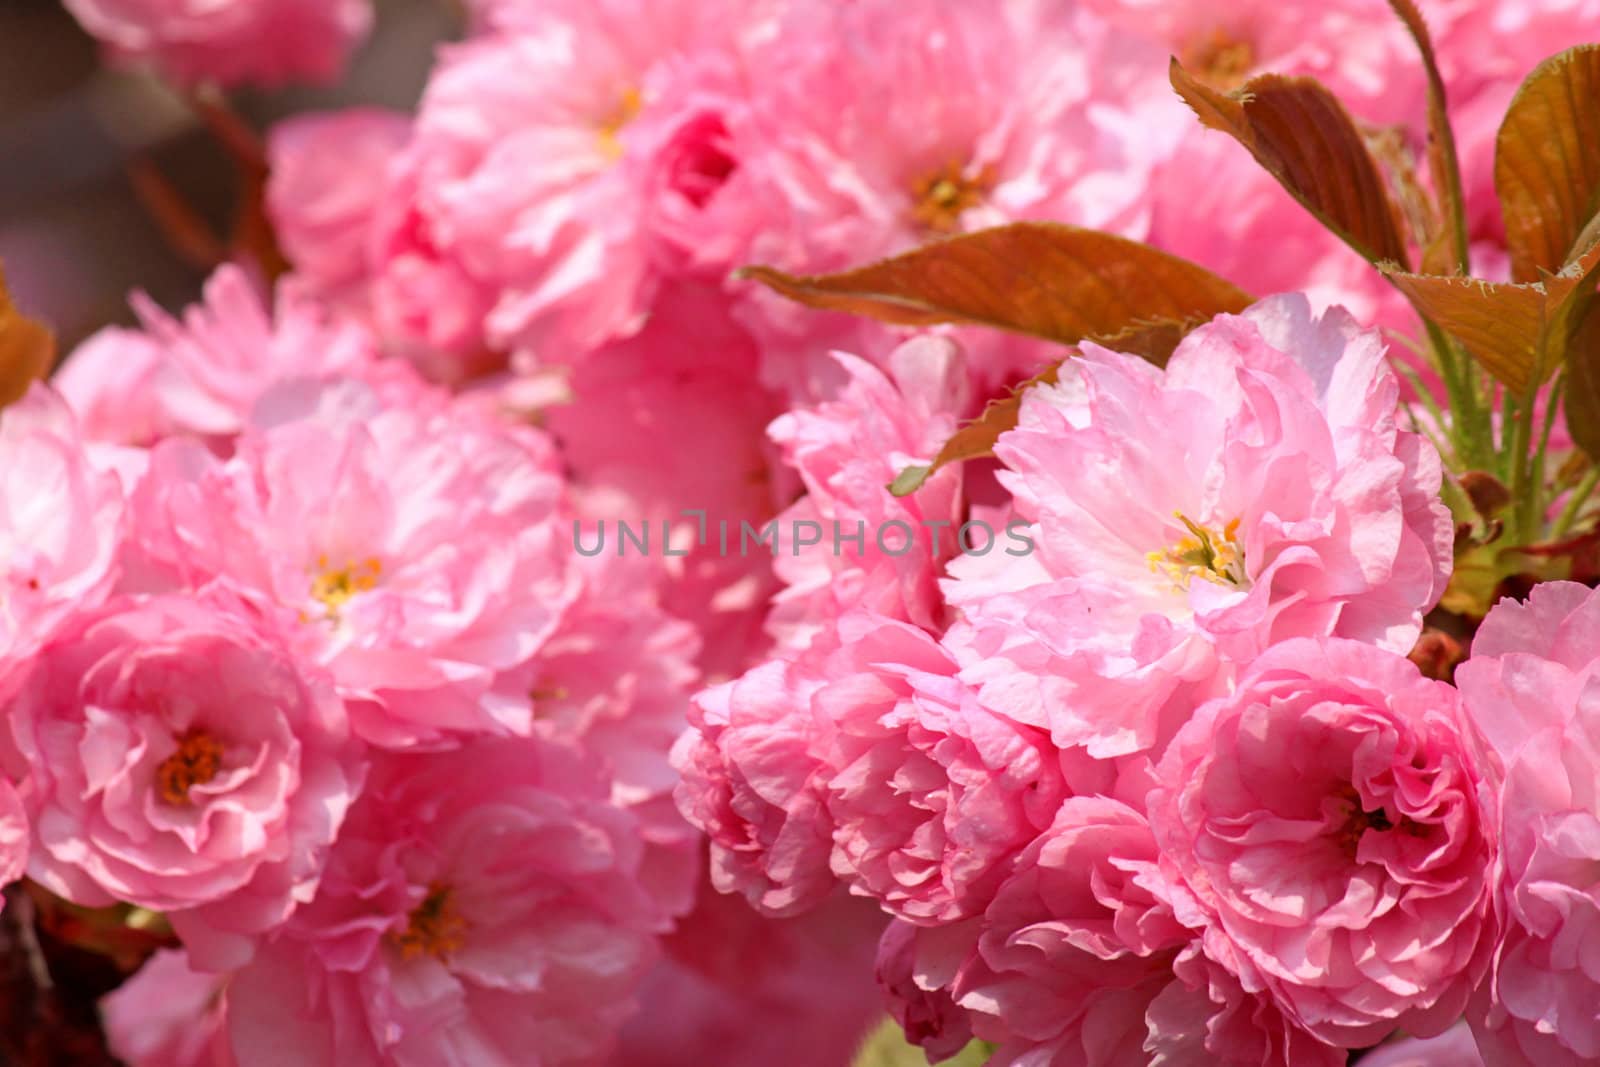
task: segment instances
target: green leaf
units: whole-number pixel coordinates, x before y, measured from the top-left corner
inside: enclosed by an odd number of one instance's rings
[[[1600,245],[1596,245],[1555,274],[1544,272],[1536,283],[1491,283],[1469,278],[1410,274],[1391,269],[1385,270],[1391,280],[1413,303],[1419,311],[1457,339],[1493,376],[1520,395],[1536,384],[1542,384],[1566,356],[1573,334],[1595,299],[1595,286],[1600,277]]]
[[[1578,240],[1600,208],[1600,44],[1579,46],[1546,60],[1529,75],[1513,99],[1496,139],[1495,182],[1507,233],[1515,281],[1538,281],[1541,271],[1556,271],[1587,247]]]
[[[762,282],[779,293],[811,307],[857,314],[901,325],[921,326],[945,323],[986,325],[1068,344],[1121,334],[1134,327],[1208,319],[1220,312],[1239,312],[1252,301],[1247,293],[1193,263],[1121,237],[1062,224],[1024,221],[933,243],[876,264],[839,274],[804,277],[761,266],[745,268],[739,275]]]
[[[883,1023],[868,1036],[852,1062],[852,1067],[927,1067],[928,1061],[922,1050],[906,1042],[900,1027],[893,1019],[885,1019]],[[993,1053],[992,1047],[975,1040],[954,1057],[942,1062],[943,1067],[983,1067]]]
[[[1382,174],[1354,120],[1327,88],[1310,78],[1265,74],[1252,78],[1237,90],[1225,93],[1196,80],[1173,58],[1169,73],[1173,86],[1206,126],[1230,134],[1310,212],[1363,256],[1374,263],[1393,262],[1409,269],[1408,249]]]

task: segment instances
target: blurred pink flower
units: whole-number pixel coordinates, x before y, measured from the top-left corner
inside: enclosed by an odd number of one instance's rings
[[[152,64],[161,74],[185,86],[213,83],[226,87],[245,84],[273,87],[290,81],[331,82],[341,73],[351,49],[368,33],[373,17],[369,0],[64,0],[69,12],[119,60]]]
[[[641,1011],[624,1025],[611,1067],[812,1067],[848,1063],[871,1026],[882,1016],[872,984],[873,947],[885,918],[871,903],[838,892],[803,916],[775,920],[754,912],[742,898],[717,893],[707,885],[701,889],[696,907],[664,941],[667,955],[647,977],[640,991]]]
[[[401,158],[375,277],[379,321],[414,316],[409,331],[463,358],[485,349],[532,365],[569,364],[605,342],[633,334],[642,326],[663,274],[653,256],[644,189],[661,190],[656,156],[666,152],[672,195],[704,201],[735,163],[685,164],[683,131],[667,129],[697,97],[696,91],[666,88],[674,78],[694,76],[666,71],[665,62],[693,65],[696,49],[728,44],[760,13],[760,6],[678,0],[647,7],[609,1],[530,5],[532,17],[494,17],[495,30],[445,50],[417,114],[414,138]],[[414,307],[418,291],[439,293],[438,307]],[[709,90],[720,80],[720,58],[710,58]],[[647,122],[663,94],[680,97]]]
[[[741,521],[759,530],[793,494],[792,484],[765,435],[767,423],[782,410],[779,400],[755,380],[756,351],[746,331],[729,317],[725,299],[715,286],[682,280],[668,288],[640,333],[592,352],[566,377],[564,399],[540,411],[546,429],[560,442],[577,510],[586,519],[603,520],[611,538],[601,555],[616,559],[622,521],[636,531],[646,524],[653,535],[651,559],[660,572],[664,607],[695,625],[702,635],[702,666],[713,678],[736,675],[765,653],[768,642],[761,626],[774,585],[772,555],[757,542],[741,552]],[[664,522],[671,524],[671,556],[661,536]],[[583,544],[594,545],[598,531],[584,534]]]
[[[21,663],[39,648],[77,612],[93,609],[109,595],[119,574],[118,560],[124,529],[125,496],[118,475],[101,469],[85,449],[77,420],[52,388],[35,384],[26,396],[0,414],[0,544],[0,677],[11,663]]]
[[[293,280],[278,285],[274,307],[269,307],[256,284],[241,267],[226,264],[206,282],[203,300],[185,311],[181,321],[168,315],[140,292],[131,301],[144,329],[107,328],[89,339],[65,361],[54,381],[83,422],[85,434],[94,440],[146,446],[171,435],[229,436],[240,432],[257,400],[275,384],[299,377],[323,377],[368,371],[377,357],[373,339],[356,324],[336,321],[314,296]]]
[[[309,1067],[558,1067],[602,1060],[618,1028],[634,1009],[634,994],[670,918],[642,879],[644,850],[637,821],[609,801],[606,780],[582,754],[554,743],[520,739],[480,739],[450,753],[383,757],[333,849],[320,893],[230,982],[228,1024],[241,1067],[275,1067],[289,1061]]]
[[[753,48],[748,63],[755,72],[782,71],[752,81],[748,119],[739,129],[740,193],[764,219],[745,259],[804,275],[859,266],[951,234],[1020,219],[1045,218],[1141,236],[1148,220],[1147,175],[1179,128],[1166,107],[1171,94],[1160,75],[1166,54],[1113,31],[1102,21],[1028,9],[937,0],[908,7],[893,0],[865,0],[848,4],[793,4],[777,33]],[[762,341],[765,378],[802,402],[825,397],[840,379],[828,351],[873,352],[883,328],[838,314],[820,315],[750,284],[741,289],[742,312]],[[970,370],[990,386],[1016,370],[1015,344],[973,331]]]
[[[1458,1023],[1442,1034],[1431,1038],[1407,1038],[1380,1046],[1366,1054],[1360,1062],[1361,1067],[1486,1067],[1470,1029],[1466,1023]]]
[[[391,165],[410,138],[411,117],[379,108],[353,108],[335,112],[298,114],[273,126],[267,143],[270,167],[266,203],[278,242],[294,269],[319,295],[337,301],[359,291],[370,278],[377,213]]]
[[[504,702],[508,720],[519,706],[528,710],[527,733],[579,747],[605,769],[613,802],[638,818],[655,877],[683,894],[692,893],[702,862],[703,839],[677,812],[672,794],[678,778],[669,761],[670,749],[687,724],[688,697],[700,677],[694,665],[700,637],[693,626],[662,611],[650,560],[600,557],[575,559],[579,588],[554,631],[528,663],[497,678],[493,699]],[[670,901],[673,911],[688,910],[691,898]]]
[[[936,1063],[961,1051],[973,1039],[972,1025],[967,1011],[957,1004],[949,988],[941,986],[924,987],[918,979],[921,968],[918,963],[920,927],[896,919],[884,931],[879,945],[876,974],[890,1014],[902,1029],[908,1042],[922,1049],[930,1063]]]
[[[129,1067],[237,1067],[226,1032],[225,978],[194,970],[182,950],[160,950],[147,960],[136,973],[99,1003],[110,1051]]]

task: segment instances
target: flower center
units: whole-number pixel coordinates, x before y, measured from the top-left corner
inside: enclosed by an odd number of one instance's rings
[[[178,738],[179,748],[161,763],[156,772],[157,788],[162,799],[171,805],[184,806],[191,804],[189,793],[191,787],[211,782],[220,770],[224,753],[222,745],[204,730],[191,728]]]
[[[638,115],[642,107],[642,96],[638,90],[630,87],[624,90],[615,109],[598,124],[597,139],[601,153],[606,159],[614,162],[622,157],[623,149],[620,139],[621,130]]]
[[[374,588],[382,572],[381,562],[376,558],[369,558],[359,563],[350,563],[340,568],[331,567],[328,556],[324,555],[318,559],[311,586],[311,596],[325,606],[327,619],[337,619],[341,608],[356,595]]]
[[[1368,831],[1387,832],[1395,829],[1395,825],[1381,805],[1370,811],[1364,809],[1361,799],[1352,788],[1347,798],[1341,805],[1348,813],[1343,823],[1334,833],[1334,839],[1344,851],[1352,856],[1356,854],[1362,839]],[[1409,824],[1403,824],[1403,828],[1409,828]]]
[[[1218,89],[1228,90],[1239,87],[1248,77],[1256,64],[1255,50],[1250,42],[1233,36],[1225,30],[1217,28],[1190,41],[1181,51],[1181,60],[1185,68],[1198,79]]]
[[[422,955],[428,955],[441,960],[462,947],[467,924],[454,907],[452,888],[434,882],[422,901],[410,912],[405,930],[391,933],[391,938],[399,948],[404,960],[410,960]]]
[[[911,186],[914,198],[913,216],[917,223],[928,231],[944,234],[956,232],[960,227],[960,217],[966,211],[981,204],[993,180],[992,171],[986,167],[977,177],[967,177],[961,164],[952,162],[933,172],[916,179]]]
[[[1228,522],[1220,532],[1200,525],[1179,512],[1174,515],[1189,532],[1177,542],[1164,550],[1150,552],[1147,557],[1151,572],[1168,576],[1178,591],[1187,591],[1192,578],[1197,576],[1216,584],[1242,587],[1250,584],[1244,568],[1244,551],[1236,536],[1240,521],[1238,517]]]

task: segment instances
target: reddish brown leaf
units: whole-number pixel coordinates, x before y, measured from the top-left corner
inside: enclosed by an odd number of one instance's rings
[[[44,378],[53,364],[55,352],[55,336],[46,326],[22,314],[11,301],[2,270],[0,272],[0,410],[20,399],[33,381]]]
[[[1563,402],[1566,424],[1573,440],[1590,458],[1600,462],[1600,302],[1591,301],[1588,307],[1578,316],[1568,343],[1566,384]]]
[[[1535,282],[1541,270],[1557,271],[1586,247],[1578,240],[1600,208],[1600,45],[1583,45],[1548,59],[1531,73],[1514,97],[1496,140],[1495,177],[1516,281]]]
[[[1533,384],[1542,383],[1564,358],[1575,326],[1594,300],[1596,280],[1600,275],[1600,246],[1594,247],[1557,274],[1544,274],[1541,281],[1530,283],[1491,283],[1469,278],[1419,275],[1388,271],[1391,280],[1426,316],[1461,342],[1489,372],[1519,395]]]
[[[1206,126],[1231,134],[1309,211],[1370,261],[1398,263],[1409,270],[1408,249],[1383,177],[1353,119],[1334,96],[1315,79],[1268,74],[1255,77],[1233,92],[1223,93],[1195,79],[1174,59],[1169,70],[1172,84]]]
[[[797,277],[766,267],[747,267],[742,273],[788,297],[815,308],[853,313],[903,325],[958,323],[987,325],[1070,344],[1088,338],[1118,335],[1138,325],[1209,319],[1218,313],[1241,311],[1252,299],[1242,290],[1196,265],[1126,238],[1060,224],[1026,221],[941,241],[869,266],[834,275]]]
[[[1440,247],[1449,249],[1449,271],[1466,274],[1469,261],[1464,200],[1459,166],[1452,128],[1449,121],[1445,85],[1439,70],[1426,22],[1413,0],[1390,0],[1391,7],[1406,26],[1418,47],[1428,80],[1428,144],[1429,170],[1438,193],[1439,213],[1445,224],[1445,240]],[[1443,274],[1444,270],[1428,270],[1429,266],[1440,266],[1437,260],[1444,257],[1425,252],[1425,272]]]
[[[908,467],[901,471],[889,488],[895,496],[905,496],[919,488],[935,472],[947,464],[991,455],[1000,435],[1016,427],[1023,397],[1033,386],[1057,382],[1060,362],[1018,385],[1004,397],[990,401],[979,416],[962,427],[946,442],[930,465]],[[1164,366],[1183,337],[1204,319],[1136,324],[1114,335],[1086,338],[1114,351],[1139,356],[1158,366]]]
[[[1057,381],[1060,365],[1059,361],[1037,375],[1019,384],[1003,397],[989,401],[978,417],[965,424],[947,440],[930,465],[908,467],[901,471],[888,488],[895,497],[908,495],[918,489],[935,472],[948,464],[991,455],[1000,435],[1017,426],[1023,396],[1031,387],[1041,384],[1051,384]]]

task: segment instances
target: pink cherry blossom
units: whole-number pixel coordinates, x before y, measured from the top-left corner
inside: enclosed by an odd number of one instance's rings
[[[144,445],[175,434],[231,436],[241,430],[255,402],[276,383],[302,376],[318,377],[361,372],[377,357],[371,336],[353,323],[338,322],[296,282],[279,285],[274,308],[264,303],[259,288],[241,268],[230,265],[220,268],[206,283],[203,301],[188,309],[180,321],[168,315],[141,293],[131,299],[144,329],[107,328],[79,348],[64,364],[56,380],[63,395],[84,421],[86,435],[98,440]]]
[[[537,5],[536,17],[495,19],[500,29],[446,50],[433,74],[417,116],[414,139],[398,164],[400,181],[377,274],[378,314],[405,314],[406,293],[440,289],[450,298],[440,311],[416,310],[418,331],[464,358],[484,348],[538,364],[568,363],[606,341],[630,335],[642,327],[659,279],[642,215],[645,205],[632,128],[663,93],[666,61],[733,41],[761,6],[672,2],[648,7],[611,1]],[[653,124],[653,150],[676,152],[680,140]],[[715,182],[717,166],[699,177]]]
[[[962,524],[959,464],[938,472],[912,496],[895,499],[886,488],[904,467],[929,462],[967,409],[967,383],[959,350],[946,338],[919,338],[903,344],[887,359],[891,377],[861,359],[838,355],[849,382],[838,398],[811,408],[794,409],[773,422],[769,432],[805,485],[808,494],[778,518],[785,529],[803,521],[821,524],[822,542],[803,552],[777,556],[774,567],[788,587],[774,600],[768,626],[783,648],[803,648],[820,628],[856,606],[935,631],[943,627],[942,600],[934,582],[940,566],[958,551],[958,534]],[[994,539],[974,530],[971,536],[975,552]],[[924,523],[941,523],[932,535]]]
[[[0,544],[0,671],[32,654],[77,612],[92,609],[105,600],[117,579],[125,509],[122,483],[115,474],[102,470],[87,453],[75,418],[54,390],[38,384],[0,416]]]
[[[26,871],[29,854],[31,834],[25,807],[14,783],[0,778],[0,888],[22,879]]]
[[[1427,1039],[1409,1038],[1383,1045],[1367,1054],[1361,1061],[1362,1067],[1486,1067],[1470,1028],[1464,1023],[1459,1023],[1440,1035]]]
[[[291,385],[262,401],[256,426],[240,438],[235,456],[220,461],[190,441],[168,441],[153,451],[150,473],[136,495],[141,549],[179,586],[222,579],[266,610],[279,612],[302,654],[327,668],[350,705],[354,730],[368,741],[389,746],[443,742],[466,731],[526,732],[527,702],[501,703],[490,692],[499,674],[524,665],[552,631],[573,591],[559,477],[550,443],[536,431],[500,424],[423,392],[390,404],[370,384],[346,382]]]
[[[345,712],[327,680],[296,659],[267,621],[226,592],[210,591],[199,595],[113,601],[63,634],[33,660],[4,701],[9,730],[3,748],[8,768],[24,780],[22,796],[36,835],[28,874],[41,885],[82,905],[101,906],[120,901],[167,912],[194,952],[213,968],[236,965],[249,951],[248,939],[274,928],[315,891],[325,853],[364,777],[362,754],[349,742]]]
[[[819,1064],[849,1063],[870,1029],[882,1019],[873,987],[873,949],[885,919],[870,902],[838,892],[804,915],[776,920],[752,911],[742,898],[717,893],[705,884],[692,911],[663,942],[666,955],[640,988],[641,1011],[625,1025],[609,1067],[751,1067],[815,1067]]]
[[[1485,620],[1474,641],[1472,658],[1457,669],[1467,709],[1506,767],[1499,811],[1502,848],[1498,882],[1507,924],[1492,983],[1472,1019],[1487,1063],[1575,1065],[1600,1057],[1600,1013],[1595,1012],[1596,975],[1586,946],[1600,928],[1600,881],[1593,874],[1600,847],[1600,749],[1596,749],[1597,671],[1594,637],[1600,624],[1600,597],[1585,586],[1565,581],[1537,585],[1526,601],[1501,600]]]
[[[578,746],[602,765],[612,785],[612,801],[638,818],[647,847],[657,897],[670,901],[672,911],[687,910],[701,862],[702,840],[678,813],[672,795],[678,777],[669,763],[669,750],[687,723],[688,697],[700,677],[694,662],[700,639],[694,627],[665,613],[657,602],[657,587],[647,559],[577,559],[578,589],[558,625],[528,664],[499,676],[492,699],[503,705],[508,722],[521,711],[527,718],[515,730]]]
[[[1247,993],[1267,992],[1289,1018],[1320,1039],[1347,1047],[1374,1043],[1397,1029],[1432,1036],[1457,1019],[1488,965],[1496,934],[1490,878],[1496,847],[1488,757],[1450,686],[1422,678],[1413,664],[1397,654],[1355,641],[1296,639],[1269,649],[1239,680],[1234,694],[1208,703],[1179,732],[1157,767],[1158,786],[1149,797],[1150,817],[1165,865],[1176,874],[1173,905],[1179,920],[1200,930],[1205,956],[1232,972]]]
[[[1397,388],[1378,339],[1335,310],[1315,319],[1303,295],[1269,298],[1239,316],[1220,316],[1185,339],[1165,369],[1091,346],[1064,366],[1060,384],[1028,391],[1018,427],[999,439],[1000,477],[1028,519],[1036,551],[961,558],[952,562],[945,594],[963,611],[963,675],[979,687],[985,701],[1101,758],[1158,750],[1194,703],[1217,691],[1237,665],[1290,636],[1336,634],[1407,652],[1450,573],[1452,527],[1439,495],[1440,462],[1431,445],[1397,425]]]
[[[620,549],[619,521],[636,530],[645,524],[655,535],[651,559],[661,569],[663,606],[697,626],[703,638],[702,665],[711,676],[730,677],[764,655],[768,642],[761,628],[768,598],[776,588],[770,551],[754,543],[741,552],[740,523],[759,529],[793,496],[793,478],[784,471],[765,433],[767,423],[782,410],[779,400],[755,380],[756,348],[746,331],[731,319],[722,293],[712,285],[682,281],[675,283],[639,334],[591,352],[565,380],[564,401],[542,409],[545,427],[560,441],[579,513],[603,521],[611,538],[599,555],[615,559]],[[660,533],[665,522],[671,530],[669,555]],[[583,544],[593,546],[599,532],[585,532]]]
[[[184,85],[213,82],[227,87],[243,83],[272,86],[291,81],[328,82],[340,74],[350,50],[367,32],[373,18],[369,0],[66,0],[66,6],[85,28],[121,60],[152,63],[162,74]]]
[[[410,137],[410,117],[378,108],[355,108],[342,111],[297,115],[271,128],[267,147],[270,169],[265,201],[277,241],[300,277],[324,297],[337,299],[359,292],[370,277],[377,212],[391,165]]]
[[[978,704],[974,693],[957,680],[955,661],[926,633],[904,623],[854,616],[840,621],[840,650],[829,658],[826,683],[811,700],[827,724],[828,810],[834,825],[833,870],[857,892],[874,897],[888,911],[915,923],[943,924],[983,911],[1012,859],[1048,826],[1065,791],[1059,759],[1043,731],[1017,723]]]
[[[149,958],[132,977],[100,1001],[101,1014],[110,1050],[129,1067],[237,1067],[226,1032],[225,978],[194,970],[183,951],[162,949]]]
[[[1179,128],[1167,107],[1171,92],[1159,77],[1132,77],[1162,70],[1166,52],[1142,44],[1098,21],[938,0],[909,8],[892,0],[792,6],[779,32],[753,50],[750,63],[756,71],[783,71],[755,81],[740,149],[739,192],[767,217],[746,258],[805,275],[847,269],[958,232],[1025,218],[1047,218],[1140,236],[1148,221],[1147,174]],[[881,329],[840,315],[820,316],[749,284],[742,291],[742,312],[762,339],[766,380],[803,401],[824,397],[839,381],[827,351],[872,352]],[[991,386],[1018,368],[1014,344],[973,331],[972,372]]]
[[[582,754],[548,741],[484,738],[449,753],[383,757],[332,851],[319,895],[230,982],[228,1024],[241,1067],[293,1062],[311,1067],[510,1067],[591,1064],[603,1057],[668,924],[668,915],[641,882],[644,848],[635,819],[609,802],[606,780]]]
[[[1155,847],[1147,823],[1135,810],[1104,797],[1067,799],[1046,831],[1023,853],[986,912],[976,933],[975,951],[954,970],[945,962],[957,1003],[970,1011],[975,1034],[998,1045],[997,1063],[1077,1062],[1100,1067],[1143,1061],[1147,1006],[1171,978],[1172,959],[1188,936],[1167,907],[1140,884],[1139,872],[1155,862]],[[932,979],[940,966],[937,951],[929,953],[923,974]],[[927,932],[928,948],[939,945],[946,932]]]
[[[1250,0],[1224,8],[1191,5],[1178,0],[1091,0],[1083,6],[1092,14],[1138,36],[1151,38],[1163,53],[1177,57],[1192,75],[1221,89],[1234,89],[1250,76],[1267,72],[1315,77],[1366,122],[1384,124],[1421,122],[1425,84],[1415,45],[1384,0],[1335,0],[1320,4],[1281,4],[1266,0]],[[1154,76],[1165,79],[1164,66]]]
[[[1151,1055],[1149,1067],[1312,1067],[1344,1067],[1348,1060],[1347,1050],[1320,1040],[1300,1027],[1267,994],[1246,992],[1236,975],[1207,956],[1198,941],[1180,953],[1171,966],[1176,980],[1168,984],[1151,1002],[1145,1015],[1149,1030],[1145,1048]]]
[[[711,883],[720,892],[742,894],[754,908],[773,916],[797,915],[823,900],[835,884],[828,865],[832,830],[824,805],[824,765],[816,752],[825,727],[811,707],[811,697],[823,682],[816,663],[773,659],[756,666],[738,678],[701,691],[691,700],[690,727],[673,747],[673,763],[682,777],[675,796],[685,818],[709,837]]]
[[[917,981],[920,928],[898,920],[890,923],[880,941],[876,972],[890,1014],[901,1027],[908,1042],[922,1049],[931,1064],[958,1054],[972,1039],[972,1024],[967,1012],[956,1003],[949,989],[941,985],[926,989]]]
[[[1407,302],[1368,261],[1332,233],[1276,182],[1245,149],[1221,132],[1196,127],[1161,166],[1150,184],[1153,203],[1149,241],[1163,250],[1200,264],[1248,291],[1262,295],[1293,290],[1306,293],[1319,314],[1335,304],[1350,312],[1361,325],[1418,336],[1417,318]],[[1397,344],[1391,354],[1407,358],[1411,351]],[[1196,184],[1196,173],[1212,175],[1214,180]]]

